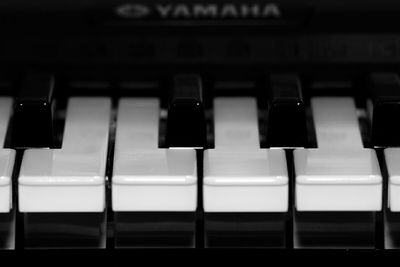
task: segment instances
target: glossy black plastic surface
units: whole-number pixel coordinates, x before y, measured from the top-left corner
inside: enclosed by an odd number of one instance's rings
[[[167,129],[166,142],[168,147],[205,147],[206,143],[206,131],[205,114],[203,102],[203,93],[202,82],[200,76],[194,75],[179,75],[175,77],[171,98],[170,98],[168,110]]]
[[[391,73],[380,73],[376,74],[371,74],[369,81],[369,85],[371,89],[371,95],[373,108],[372,113],[372,140],[373,146],[381,147],[400,146],[400,138],[399,140],[400,132],[400,80],[397,74]]]
[[[305,110],[299,78],[295,75],[285,74],[280,75],[271,75],[270,80],[268,104],[267,125],[267,143],[269,147],[305,147],[307,138],[306,125],[306,117]]]
[[[34,74],[28,74],[22,82],[19,94],[15,100],[11,143],[14,148],[47,147],[53,147],[54,143],[53,120],[53,107],[54,78],[52,75],[43,73],[36,73]]]

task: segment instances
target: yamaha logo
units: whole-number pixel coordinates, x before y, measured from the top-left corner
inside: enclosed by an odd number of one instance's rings
[[[128,3],[118,6],[115,10],[117,16],[127,19],[146,19],[150,18],[167,19],[260,19],[279,18],[282,16],[280,8],[275,3],[255,4],[244,4],[227,3],[219,4],[215,3],[207,4],[196,3],[160,4],[149,4],[149,5],[133,3]]]
[[[143,18],[151,14],[150,8],[144,5],[138,4],[126,4],[120,6],[116,8],[116,14],[121,17],[126,18],[133,18],[138,19]]]

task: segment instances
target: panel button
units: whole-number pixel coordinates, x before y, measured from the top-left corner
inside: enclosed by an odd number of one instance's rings
[[[110,118],[111,120],[111,100],[107,98],[81,98],[70,98],[68,103],[62,149],[29,149],[25,151],[22,162],[18,181],[19,185],[19,208],[21,212],[102,212],[105,207],[105,178]]]
[[[305,108],[303,100],[301,87],[299,79],[296,75],[286,74],[279,75],[271,75],[270,82],[268,102],[267,125],[267,143],[269,147],[305,147],[307,143],[306,118]]]
[[[166,142],[168,147],[183,147],[202,148],[206,146],[206,131],[205,114],[203,100],[203,91],[201,78],[196,75],[179,75],[175,77],[171,98],[170,96],[168,110],[167,129]]]
[[[52,75],[43,73],[34,73],[26,76],[22,83],[21,91],[16,99],[14,107],[14,115],[12,129],[12,147],[20,148],[41,147],[53,147],[54,145],[53,119],[54,109],[54,102],[53,98],[54,92],[54,78]]]

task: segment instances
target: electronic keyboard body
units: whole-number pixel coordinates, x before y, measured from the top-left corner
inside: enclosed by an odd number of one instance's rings
[[[165,0],[127,1],[52,1],[2,0],[0,4],[2,39],[0,44],[0,140],[4,144],[0,151],[0,249],[19,252],[31,249],[86,249],[124,254],[136,248],[196,248],[202,251],[215,248],[243,248],[278,255],[323,249],[330,251],[365,251],[377,254],[395,252],[400,246],[400,77],[398,71],[400,64],[400,2],[394,0],[336,1],[331,0],[277,1],[169,1]]]

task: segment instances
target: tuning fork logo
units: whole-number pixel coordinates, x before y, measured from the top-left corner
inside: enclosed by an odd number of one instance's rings
[[[146,17],[150,15],[151,11],[149,7],[141,4],[123,4],[125,5],[118,6],[115,11],[118,16],[123,18],[138,19]]]

